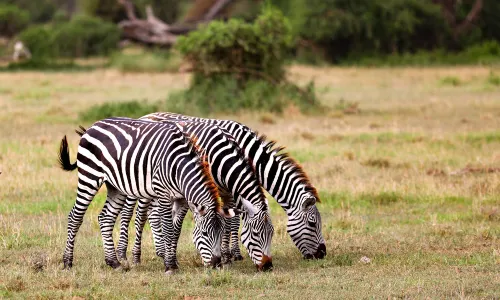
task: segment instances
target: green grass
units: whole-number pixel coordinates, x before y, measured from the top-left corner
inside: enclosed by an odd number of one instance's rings
[[[168,52],[162,51],[142,52],[134,52],[130,53],[124,52],[114,54],[111,58],[110,65],[122,72],[127,73],[147,73],[170,72],[177,72],[181,64],[182,60],[180,56],[175,54],[168,54]]]
[[[467,168],[497,168],[498,163],[500,92],[493,83],[485,82],[490,74],[490,68],[396,68],[392,69],[334,68],[311,68],[291,66],[291,79],[302,85],[314,77],[321,92],[320,102],[343,115],[322,114],[304,115],[297,109],[287,107],[281,115],[268,112],[216,115],[242,122],[278,141],[300,162],[320,194],[321,202],[317,206],[322,216],[322,227],[328,254],[324,260],[304,261],[286,232],[286,216],[275,200],[269,199],[275,232],[272,247],[274,272],[258,274],[248,257],[223,271],[205,270],[190,238],[193,225],[191,214],[187,216],[178,250],[180,271],[171,277],[164,276],[162,262],[154,254],[150,227],[146,226],[143,242],[143,262],[128,272],[116,272],[105,265],[97,217],[105,201],[105,191],[101,191],[90,206],[76,240],[74,269],[63,272],[61,259],[66,239],[67,214],[75,202],[77,175],[58,169],[57,152],[62,135],[68,135],[72,162],[75,158],[79,139],[73,130],[79,125],[88,126],[97,119],[115,115],[140,116],[158,108],[155,103],[138,100],[132,103],[121,99],[165,99],[167,94],[186,87],[190,79],[184,74],[133,73],[124,75],[115,70],[69,73],[41,73],[31,72],[0,74],[0,254],[0,298],[112,298],[153,299],[160,298],[189,299],[197,297],[211,299],[229,298],[314,299],[405,298],[498,298],[498,281],[500,222],[500,173],[466,172]],[[467,83],[451,87],[435,83],[448,75]],[[343,112],[350,107],[337,99],[349,99],[348,103],[357,103],[360,112],[353,114]],[[362,263],[362,257],[370,258],[370,263]],[[483,90],[485,83],[492,89]]]

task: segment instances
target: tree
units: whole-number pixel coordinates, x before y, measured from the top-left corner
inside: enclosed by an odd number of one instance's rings
[[[440,5],[442,9],[443,16],[452,31],[452,37],[456,42],[459,38],[459,37],[469,32],[475,25],[475,24],[480,17],[484,4],[483,0],[463,1],[465,0],[431,0],[436,4]],[[464,2],[470,2],[465,4],[472,3],[472,6],[464,19],[460,21],[459,17],[460,5],[464,5]]]
[[[209,22],[218,17],[228,8],[226,7],[234,1],[232,0],[197,0],[194,4],[190,11],[187,18],[180,24],[169,24],[157,18],[153,12],[153,7],[149,5],[146,8],[146,19],[141,19],[137,17],[136,11],[133,3],[129,0],[117,0],[123,7],[126,12],[127,19],[119,23],[125,37],[132,40],[149,45],[154,45],[168,47],[172,46],[177,41],[177,36],[185,34],[197,28],[198,25]]]

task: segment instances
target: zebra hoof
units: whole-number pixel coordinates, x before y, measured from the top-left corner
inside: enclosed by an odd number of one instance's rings
[[[165,271],[165,275],[169,276],[173,275],[178,271],[175,269],[169,269]]]
[[[243,260],[243,256],[241,255],[234,255],[234,261],[242,261]]]
[[[125,259],[125,260],[120,260],[121,266],[117,268],[119,268],[124,271],[125,271],[125,272],[130,270],[131,268],[129,262]]]

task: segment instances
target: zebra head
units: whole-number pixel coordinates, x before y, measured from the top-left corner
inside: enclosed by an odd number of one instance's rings
[[[241,198],[242,206],[243,207],[242,216],[243,223],[241,237],[242,243],[249,253],[249,255],[259,271],[266,271],[272,269],[271,247],[271,243],[274,231],[266,200],[262,205],[256,206],[246,199]]]
[[[221,263],[221,241],[223,228],[226,226],[226,218],[230,218],[235,215],[234,210],[229,208],[215,207],[208,207],[205,205],[189,203],[189,206],[193,214],[195,221],[195,225],[193,233],[193,241],[202,258],[202,260],[205,266],[209,265],[215,268],[219,267]]]
[[[326,251],[325,241],[321,232],[321,216],[315,204],[318,200],[316,193],[312,193],[304,190],[300,197],[300,204],[297,209],[287,211],[288,216],[287,231],[291,237],[294,243],[299,249],[305,259],[321,259],[325,257]]]

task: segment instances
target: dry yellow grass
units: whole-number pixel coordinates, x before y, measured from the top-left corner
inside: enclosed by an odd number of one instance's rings
[[[300,84],[314,78],[322,102],[333,109],[323,115],[305,116],[291,108],[282,116],[254,113],[218,117],[236,119],[280,142],[301,162],[322,196],[323,233],[327,242],[328,257],[320,261],[303,261],[287,235],[284,213],[271,201],[276,230],[273,248],[275,270],[268,274],[256,274],[248,259],[223,272],[207,272],[201,267],[190,238],[191,222],[187,222],[181,238],[179,253],[181,272],[170,278],[164,277],[161,260],[155,258],[149,229],[144,237],[144,263],[126,273],[118,273],[105,266],[97,219],[105,194],[100,193],[88,212],[77,238],[73,271],[63,271],[61,261],[66,235],[66,216],[74,202],[77,175],[66,173],[57,168],[56,157],[59,141],[66,133],[71,143],[73,160],[78,139],[72,132],[80,122],[77,114],[95,104],[135,99],[164,100],[169,92],[188,86],[188,75],[156,74],[123,74],[109,69],[83,73],[0,73],[0,263],[0,298],[116,298],[120,297],[135,298],[285,298],[289,299],[360,298],[500,298],[500,174],[494,170],[500,166],[500,88],[487,82],[490,69],[481,67],[368,69],[358,68],[313,68],[293,65],[290,77]],[[459,78],[458,86],[444,85],[441,80],[448,76]],[[363,256],[370,258],[370,264],[359,262]],[[357,109],[345,110],[355,104]]]

